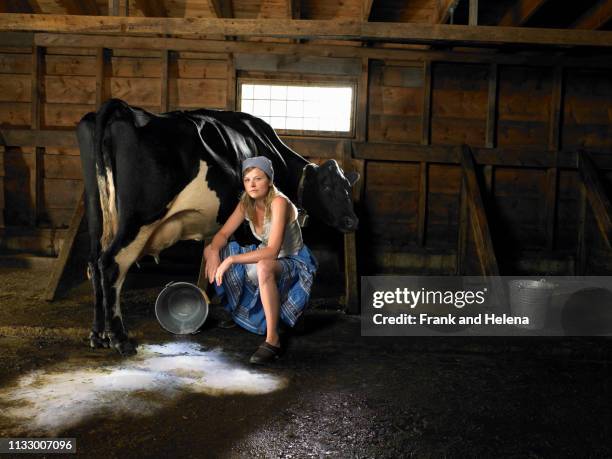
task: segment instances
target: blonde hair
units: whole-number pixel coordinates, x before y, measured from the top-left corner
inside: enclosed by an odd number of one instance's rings
[[[240,202],[249,220],[254,221],[255,217],[255,199],[251,198],[246,191],[243,191],[240,200]],[[271,204],[275,197],[279,195],[279,191],[269,178],[271,177],[264,173],[270,182],[269,190],[264,199],[265,210],[264,219],[269,219],[271,212]],[[243,177],[245,175],[257,167],[249,167],[243,171]]]

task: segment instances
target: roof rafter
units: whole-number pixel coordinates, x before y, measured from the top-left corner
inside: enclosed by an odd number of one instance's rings
[[[147,17],[167,17],[167,12],[162,0],[135,0],[135,4],[138,9]]]
[[[456,7],[459,0],[437,0],[437,9],[432,22],[435,24],[440,24],[445,23],[449,20],[451,9]]]
[[[578,19],[571,27],[579,29],[586,29],[595,30],[601,28],[604,24],[612,19],[612,0],[601,0],[591,8]]]
[[[218,18],[233,18],[233,9],[232,0],[208,0],[209,8],[212,14]]]
[[[549,0],[517,0],[503,16],[499,23],[500,26],[520,26],[523,24],[545,4]]]
[[[276,18],[293,19],[294,17],[295,0],[262,0],[258,17],[263,19],[270,18]]]
[[[38,14],[42,12],[38,4],[37,0],[5,0],[0,3],[0,13],[31,13]]]
[[[362,20],[364,21],[368,21],[372,10],[373,0],[363,0],[362,7]]]

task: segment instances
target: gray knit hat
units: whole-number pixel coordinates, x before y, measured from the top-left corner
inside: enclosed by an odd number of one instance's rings
[[[246,158],[242,163],[242,172],[244,176],[245,170],[252,167],[256,167],[263,171],[269,177],[271,181],[274,181],[274,171],[272,163],[267,157],[263,156],[255,156],[257,157]]]

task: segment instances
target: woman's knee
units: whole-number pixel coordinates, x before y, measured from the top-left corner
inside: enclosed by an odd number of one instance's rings
[[[257,264],[257,271],[258,279],[260,283],[264,283],[275,279],[275,260],[265,259],[267,260],[260,260]]]

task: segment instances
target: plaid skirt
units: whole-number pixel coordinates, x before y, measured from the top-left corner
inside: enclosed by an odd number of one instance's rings
[[[231,266],[224,274],[221,287],[214,283],[217,294],[222,298],[225,309],[231,314],[234,321],[241,326],[251,332],[262,335],[266,334],[266,320],[259,292],[259,286],[252,282],[246,272],[245,265],[236,263]],[[292,328],[307,305],[313,281],[317,268],[316,260],[308,248],[304,245],[300,251],[295,255],[279,258],[282,269],[281,275],[276,279],[280,297],[280,319]],[[248,252],[257,249],[257,245],[240,246],[237,242],[232,241],[221,250],[220,255],[222,260],[229,256]]]

